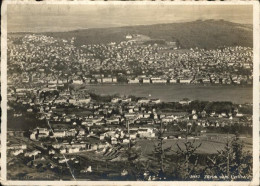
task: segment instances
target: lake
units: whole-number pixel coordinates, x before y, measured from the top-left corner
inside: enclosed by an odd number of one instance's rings
[[[208,86],[190,84],[186,85],[174,84],[176,85],[162,84],[151,84],[147,85],[141,84],[132,85],[126,84],[115,84],[111,85],[105,84],[101,84],[97,85],[90,85],[86,87],[89,90],[94,93],[104,95],[111,95],[115,94],[126,95],[133,95],[139,97],[147,97],[154,98],[158,98],[165,102],[178,101],[184,98],[188,98],[191,100],[216,101],[231,101],[234,103],[253,103],[253,90],[252,86],[232,86],[234,85],[229,86],[225,85],[226,86],[218,85],[206,85]]]

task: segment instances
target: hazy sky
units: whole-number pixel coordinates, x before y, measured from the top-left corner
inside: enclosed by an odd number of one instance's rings
[[[77,5],[73,4],[67,5],[23,5],[8,5],[7,10],[7,24],[8,32],[32,32],[55,31],[63,31],[80,29],[124,26],[135,25],[144,25],[162,23],[169,23],[191,21],[201,19],[203,20],[208,19],[222,19],[233,22],[247,24],[252,24],[253,18],[253,10],[252,5],[197,5],[193,6],[189,5],[128,5],[106,5],[102,4],[98,5]]]

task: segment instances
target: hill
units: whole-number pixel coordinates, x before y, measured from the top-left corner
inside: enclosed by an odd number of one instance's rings
[[[89,44],[94,44],[114,42],[119,42],[127,39],[124,37],[128,34],[141,34],[149,37],[156,40],[175,41],[183,48],[193,48],[195,47],[208,49],[212,49],[223,46],[240,46],[253,47],[253,30],[252,25],[246,25],[235,23],[230,22],[222,20],[196,20],[198,21],[179,23],[149,25],[131,26],[123,27],[101,28],[86,29],[64,32],[51,32],[41,33],[47,35],[67,39],[71,39],[72,37],[76,37],[75,44],[79,46]]]

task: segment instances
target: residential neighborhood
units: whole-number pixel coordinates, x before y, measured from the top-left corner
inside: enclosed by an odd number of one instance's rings
[[[207,50],[195,48],[187,49],[183,49],[173,48],[172,45],[147,44],[143,41],[138,39],[134,40],[128,40],[117,43],[75,46],[73,37],[70,41],[37,34],[29,34],[22,37],[8,38],[8,72],[9,70],[8,82],[27,86],[36,84],[41,85],[45,84],[51,85],[62,86],[69,82],[77,85],[90,84],[115,84],[122,83],[137,84],[141,83],[146,84],[211,84],[234,84],[238,85],[252,84],[252,73],[253,67],[252,54],[252,48],[236,46],[236,47],[223,47],[213,50]]]

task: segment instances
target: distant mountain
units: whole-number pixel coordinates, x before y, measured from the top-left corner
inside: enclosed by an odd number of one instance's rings
[[[42,33],[50,36],[62,38],[66,39],[70,39],[76,36],[75,45],[93,44],[114,42],[118,42],[126,40],[126,34],[141,34],[149,37],[156,40],[174,41],[178,43],[182,48],[193,48],[197,47],[200,48],[211,49],[223,46],[240,46],[253,47],[253,29],[252,25],[249,25],[234,23],[222,20],[196,20],[198,21],[179,23],[161,24],[151,25],[131,26],[123,27],[103,28],[99,28],[87,29],[64,32],[52,32]]]

